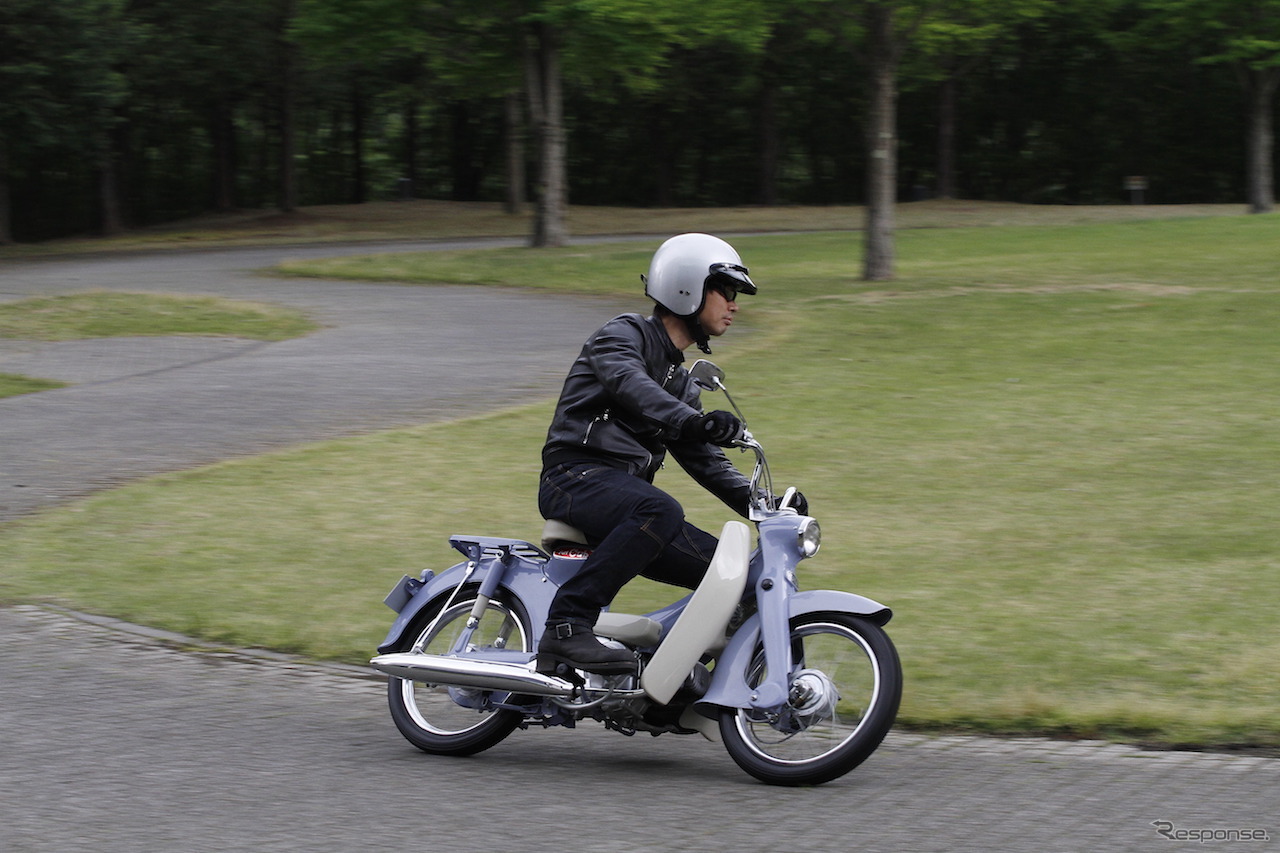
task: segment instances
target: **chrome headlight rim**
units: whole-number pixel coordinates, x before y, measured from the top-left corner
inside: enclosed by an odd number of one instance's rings
[[[797,534],[797,545],[803,559],[812,557],[818,553],[821,545],[821,531],[820,526],[814,518],[806,518],[802,523]]]

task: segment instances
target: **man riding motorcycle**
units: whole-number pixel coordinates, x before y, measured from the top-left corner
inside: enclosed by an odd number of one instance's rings
[[[652,483],[668,452],[697,481],[739,514],[747,516],[749,484],[721,450],[743,435],[743,425],[732,412],[702,412],[698,388],[684,367],[683,351],[693,344],[710,354],[709,339],[725,334],[735,319],[738,295],[758,292],[737,252],[726,242],[710,235],[693,233],[670,238],[654,253],[645,282],[647,295],[656,302],[653,315],[623,314],[606,323],[585,344],[566,378],[542,452],[543,470],[539,491],[539,508],[545,518],[562,520],[583,532],[595,547],[576,575],[561,586],[552,603],[538,652],[538,671],[552,673],[561,665],[605,675],[634,671],[633,653],[603,645],[592,631],[601,610],[637,575],[689,588],[697,587],[715,550],[718,539],[686,521],[680,503]]]

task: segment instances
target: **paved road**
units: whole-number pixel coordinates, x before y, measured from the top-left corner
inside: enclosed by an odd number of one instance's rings
[[[0,400],[0,521],[122,481],[314,439],[425,422],[553,396],[567,370],[569,356],[601,322],[622,308],[644,310],[644,297],[624,307],[615,300],[580,298],[569,301],[504,289],[455,287],[411,287],[273,278],[254,272],[287,257],[377,251],[378,246],[243,250],[0,263],[0,301],[94,290],[195,293],[281,303],[304,309],[327,327],[309,336],[277,343],[198,338],[134,338],[52,343],[0,341],[0,371],[75,382],[70,388]],[[396,243],[390,249],[447,248],[456,244],[435,243],[420,247]]]
[[[421,755],[402,740],[386,716],[381,682],[356,669],[308,665],[276,656],[202,649],[182,638],[24,605],[0,610],[0,851],[352,851],[413,849],[846,851],[1021,851],[1275,849],[1280,843],[1280,760],[1255,757],[1145,752],[1117,745],[894,735],[861,769],[821,789],[781,790],[757,784],[734,766],[720,747],[698,738],[626,738],[589,723],[578,730],[523,731],[481,756],[452,761]],[[494,404],[547,396],[560,381],[567,351],[617,306],[457,288],[425,289],[272,280],[250,273],[280,252],[135,257],[0,265],[0,299],[100,287],[209,293],[290,303],[316,312],[331,328],[299,341],[259,346],[234,342],[121,342],[118,350],[64,345],[0,349],[0,370],[76,379],[74,388],[0,402],[0,484],[9,516],[149,473],[313,438],[423,421]]]
[[[794,790],[765,787],[739,771],[721,748],[697,736],[625,737],[589,723],[576,730],[522,730],[473,759],[445,759],[421,754],[403,741],[386,716],[383,684],[348,670],[295,664],[285,660],[191,649],[117,624],[99,625],[37,607],[0,608],[0,685],[0,848],[11,853],[221,851],[521,850],[541,851],[1164,851],[1186,849],[1269,850],[1280,844],[1280,760],[1144,751],[1115,745],[894,735],[859,770],[822,788]],[[1271,840],[1198,843],[1172,841],[1158,834],[1157,820],[1180,830],[1258,830]]]

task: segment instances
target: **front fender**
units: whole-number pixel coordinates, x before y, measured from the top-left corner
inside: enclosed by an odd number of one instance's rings
[[[746,682],[745,676],[759,642],[761,633],[759,613],[750,616],[734,634],[716,662],[709,691],[694,705],[697,712],[709,717],[717,717],[720,708],[751,707],[753,690]],[[791,618],[815,613],[840,612],[863,616],[878,625],[885,625],[893,617],[890,608],[871,599],[852,593],[829,590],[808,590],[793,594],[789,600],[789,611]]]

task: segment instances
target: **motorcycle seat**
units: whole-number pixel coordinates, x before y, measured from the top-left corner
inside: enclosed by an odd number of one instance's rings
[[[545,551],[553,551],[559,545],[576,545],[587,546],[591,544],[584,533],[576,528],[558,519],[549,519],[545,523],[542,533],[541,542]]]
[[[648,617],[604,611],[600,615],[595,627],[595,633],[600,636],[637,646],[644,647],[657,645],[662,635],[662,624]],[[561,520],[549,519],[545,523],[542,533],[541,542],[544,549],[552,553],[567,546],[590,547],[591,543],[583,532]]]

